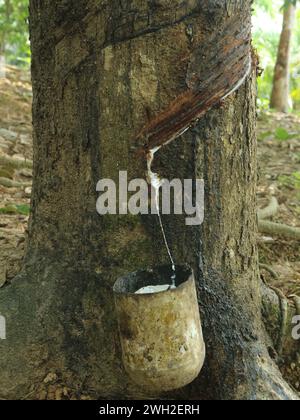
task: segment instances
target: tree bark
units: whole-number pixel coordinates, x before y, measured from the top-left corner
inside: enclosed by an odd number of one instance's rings
[[[187,67],[196,49],[204,52],[198,70],[203,77],[210,72],[204,55],[215,53],[208,50],[207,40],[216,35],[216,48],[223,38],[222,28],[237,22],[250,30],[251,1],[196,0],[116,1],[30,1],[32,55],[34,146],[34,176],[32,206],[27,253],[23,270],[15,280],[0,291],[0,310],[7,320],[7,341],[0,341],[0,394],[1,398],[26,396],[51,395],[44,378],[50,373],[55,373],[59,381],[74,391],[75,395],[85,392],[96,398],[145,398],[152,397],[136,387],[126,376],[122,366],[112,291],[114,281],[124,273],[166,262],[167,257],[156,216],[97,216],[96,211],[96,184],[101,177],[118,180],[119,170],[128,170],[128,178],[144,177],[146,167],[144,159],[136,156],[136,150],[144,144],[136,135],[147,120],[165,110],[187,87]],[[189,263],[195,270],[207,349],[206,367],[195,383],[171,394],[172,398],[221,399],[296,399],[268,354],[266,334],[262,325],[260,285],[256,244],[256,198],[255,75],[252,74],[238,92],[226,100],[223,106],[209,111],[194,128],[160,152],[155,163],[158,172],[168,178],[204,177],[206,186],[206,218],[203,227],[186,228],[183,217],[171,215],[164,218],[167,233],[177,264]],[[232,40],[240,33],[233,25]]]
[[[270,106],[280,112],[287,113],[291,107],[290,98],[290,63],[291,47],[292,35],[296,12],[296,8],[292,3],[284,9],[283,26],[279,43],[277,59],[274,75],[273,87]]]

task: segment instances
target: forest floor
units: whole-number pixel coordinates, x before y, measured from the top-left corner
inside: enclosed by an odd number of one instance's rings
[[[25,247],[25,241],[30,205],[32,174],[31,164],[33,156],[32,145],[31,107],[32,99],[31,87],[29,74],[12,67],[7,67],[6,77],[0,78],[0,248],[0,288],[7,282],[11,281],[21,268]],[[300,116],[293,114],[287,115],[269,112],[259,114],[258,129],[258,159],[259,163],[258,202],[259,208],[264,208],[269,204],[271,197],[276,197],[279,204],[279,209],[270,220],[296,227],[300,227]],[[262,266],[261,274],[266,282],[282,290],[287,297],[294,294],[300,295],[300,263],[299,240],[286,239],[275,235],[267,235],[259,234],[258,241]],[[3,185],[11,181],[16,183],[11,188]],[[298,378],[294,385],[300,389]]]
[[[278,223],[282,223],[292,227],[300,227],[300,114],[281,114],[269,112],[260,115],[258,121],[258,163],[259,167],[258,194],[258,207],[263,208],[267,206],[273,196],[277,199],[279,206],[278,211],[269,220]],[[295,294],[300,295],[300,241],[281,238],[275,235],[259,235],[260,262],[270,267],[276,273],[276,278],[264,269],[263,273],[273,285],[282,290],[287,296]]]
[[[26,167],[15,169],[10,162],[2,162],[1,158],[12,158],[16,161],[26,159],[32,161],[32,133],[31,112],[32,94],[29,74],[8,66],[6,70],[6,77],[0,77],[0,244],[1,249],[0,256],[0,287],[12,279],[20,270],[24,253],[25,238],[30,207],[30,202],[32,174],[32,170]],[[25,185],[11,188],[3,187],[3,179],[8,179]]]

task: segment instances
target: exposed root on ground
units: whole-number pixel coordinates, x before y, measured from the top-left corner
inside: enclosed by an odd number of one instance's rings
[[[20,182],[11,180],[11,179],[0,177],[0,185],[5,187],[8,188],[23,188],[30,187],[32,186],[32,182]]]
[[[26,168],[28,169],[32,169],[33,165],[33,163],[31,160],[25,159],[20,159],[14,158],[7,156],[3,155],[2,157],[0,154],[0,167],[1,165],[15,169],[22,169]]]
[[[295,240],[300,240],[300,228],[294,227],[279,223],[276,223],[264,220],[265,219],[274,216],[278,212],[279,206],[277,199],[273,196],[271,200],[267,207],[258,211],[258,226],[261,233],[272,235],[276,235]]]

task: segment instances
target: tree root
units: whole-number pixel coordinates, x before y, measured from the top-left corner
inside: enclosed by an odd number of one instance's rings
[[[33,168],[33,161],[25,159],[18,159],[5,156],[0,156],[0,165],[6,166],[10,167],[14,169],[22,169],[26,168],[31,169]]]
[[[297,315],[299,315],[300,317],[300,297],[295,295],[291,296],[291,297],[293,300],[295,304],[296,308]]]
[[[299,396],[287,383],[279,374],[278,369],[276,365],[271,363],[266,363],[265,359],[259,359],[258,363],[260,367],[260,373],[257,382],[257,387],[255,396],[254,400],[285,401],[299,401]]]
[[[284,295],[280,294],[279,298],[280,302],[281,316],[281,327],[278,341],[276,345],[277,353],[281,356],[283,352],[284,346],[285,338],[288,332],[288,301]]]
[[[275,198],[277,197],[272,197],[269,204],[266,208],[262,209],[259,209],[257,214],[259,220],[263,220],[271,217],[277,214],[279,208],[279,204],[277,199]]]
[[[260,269],[264,269],[264,270],[268,271],[275,280],[278,280],[279,278],[278,274],[269,266],[265,264],[259,264]]]
[[[296,296],[293,297],[294,303],[290,302],[288,298],[284,295],[282,291],[267,284],[267,282],[263,281],[262,298],[263,296],[263,315],[264,323],[278,356],[282,360],[293,358],[297,354],[299,345],[292,337],[292,320],[300,308],[297,308],[296,301],[300,306],[300,298]]]
[[[278,298],[279,302],[280,316],[281,320],[280,331],[278,335],[278,339],[275,341],[273,336],[273,341],[277,352],[280,357],[283,352],[285,339],[288,333],[288,328],[289,308],[288,301],[286,297],[283,292],[279,289],[270,285],[264,280],[263,281],[267,287],[275,292]],[[267,269],[266,266],[259,265],[262,268]],[[271,270],[267,270],[271,273],[272,275]],[[278,277],[274,271],[274,274]]]
[[[7,178],[4,178],[0,177],[0,185],[5,187],[8,188],[22,188],[31,187],[32,185],[32,183],[30,182],[20,182],[11,180]]]
[[[266,234],[282,236],[286,238],[296,240],[300,240],[300,228],[292,227],[287,225],[261,220],[258,221],[259,231],[262,233]]]
[[[300,228],[288,226],[288,225],[266,221],[264,219],[274,216],[278,212],[279,206],[277,199],[274,197],[272,197],[269,204],[266,208],[259,210],[257,214],[258,218],[258,226],[261,233],[281,236],[287,238],[287,239],[300,240]]]

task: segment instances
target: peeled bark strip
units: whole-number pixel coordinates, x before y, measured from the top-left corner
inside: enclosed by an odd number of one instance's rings
[[[118,184],[119,170],[128,170],[128,179],[143,177],[146,167],[144,159],[137,159],[135,149],[144,145],[144,139],[133,142],[134,135],[153,117],[159,115],[188,90],[187,69],[194,60],[199,61],[200,77],[207,78],[207,63],[205,58],[200,62],[194,52],[214,47],[219,53],[223,40],[222,29],[238,21],[243,22],[243,38],[250,39],[251,0],[178,0],[134,1],[100,0],[59,1],[55,0],[30,0],[30,21],[32,49],[33,108],[35,161],[32,206],[27,255],[22,274],[0,291],[0,314],[6,317],[8,339],[0,342],[0,398],[54,395],[43,380],[52,373],[77,396],[83,391],[96,398],[152,398],[129,381],[123,369],[112,290],[115,280],[126,273],[168,261],[156,216],[97,216],[96,211],[96,185],[100,178],[111,178]],[[207,350],[205,369],[193,384],[172,394],[171,398],[224,399],[292,399],[296,398],[269,356],[261,316],[261,300],[256,243],[257,239],[256,200],[255,75],[243,84],[238,92],[226,100],[223,107],[209,111],[194,129],[164,149],[155,163],[159,172],[168,178],[204,177],[206,186],[205,223],[200,227],[186,228],[184,216],[165,217],[166,230],[177,264],[189,263],[195,271]],[[240,28],[233,25],[232,42],[239,40]],[[214,36],[216,40],[215,47],[210,43]]]
[[[292,33],[295,21],[296,9],[295,5],[290,4],[284,8],[283,28],[280,39],[274,77],[273,87],[270,106],[280,112],[288,112],[291,107],[289,102],[290,98],[290,63],[291,45]]]

